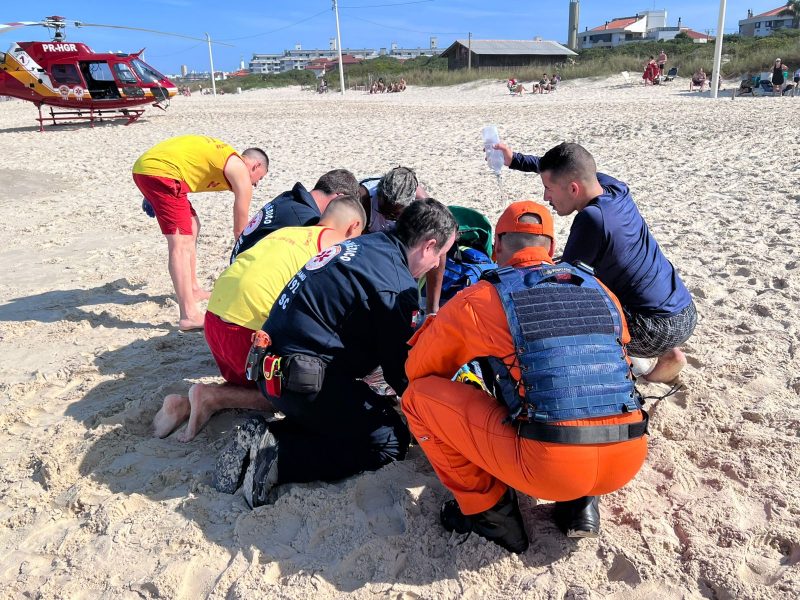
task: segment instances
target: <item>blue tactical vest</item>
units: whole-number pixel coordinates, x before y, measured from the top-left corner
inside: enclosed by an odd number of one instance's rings
[[[516,357],[521,373],[521,381],[515,381],[500,358],[489,358],[503,402],[508,405],[511,419],[543,424],[561,421],[618,415],[642,409],[621,339],[622,325],[620,314],[612,300],[589,270],[562,263],[557,265],[543,264],[528,268],[506,267],[487,274],[483,277],[493,284],[501,298],[516,351]],[[557,427],[556,429],[599,429],[588,428]],[[524,397],[519,392],[519,385],[524,391]],[[647,429],[645,421],[641,434]]]

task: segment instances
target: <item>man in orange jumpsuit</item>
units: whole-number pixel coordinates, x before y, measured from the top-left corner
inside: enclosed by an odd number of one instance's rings
[[[411,430],[444,485],[453,492],[455,499],[444,504],[440,517],[445,529],[462,533],[473,531],[513,552],[522,552],[529,546],[514,489],[539,498],[556,501],[555,522],[569,537],[596,537],[599,533],[598,496],[617,490],[633,478],[646,459],[646,413],[642,412],[624,345],[630,338],[618,300],[583,266],[553,265],[554,237],[552,219],[546,207],[530,201],[512,203],[499,219],[495,233],[495,251],[500,270],[456,295],[414,335],[406,369],[410,385],[402,397],[402,407]],[[494,393],[451,380],[461,366],[479,358],[485,380]]]

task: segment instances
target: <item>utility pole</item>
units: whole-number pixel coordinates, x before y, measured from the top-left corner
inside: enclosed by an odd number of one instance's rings
[[[471,70],[471,32],[469,32],[468,35],[468,70]]]
[[[216,91],[214,71],[213,57],[211,44],[211,40],[210,35],[206,32],[206,40],[208,44],[209,56],[210,61],[211,77],[212,93],[215,98],[216,95]]]
[[[712,84],[711,96],[716,99],[718,97],[719,85],[721,78],[721,56],[722,52],[724,24],[726,8],[726,0],[720,0],[720,6],[717,33],[715,42],[714,63],[711,86]]]
[[[345,96],[345,87],[342,56],[341,43],[340,26],[339,21],[338,4],[337,0],[332,0],[333,4],[333,9],[335,13],[336,25],[337,41],[338,59],[340,78],[341,95]]]

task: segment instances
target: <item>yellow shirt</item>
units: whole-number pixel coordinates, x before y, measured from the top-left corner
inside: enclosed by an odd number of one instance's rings
[[[239,156],[233,148],[224,142],[210,137],[197,135],[187,135],[170,138],[157,144],[144,153],[134,164],[133,173],[167,178],[185,182],[188,186],[191,192],[210,192],[230,190],[230,186],[223,173],[226,163],[231,156]]]
[[[268,316],[272,306],[291,278],[314,256],[321,250],[320,243],[321,234],[328,228],[320,226],[305,227],[286,227],[273,232],[251,248],[237,256],[234,262],[220,276],[215,283],[208,305],[208,310],[223,319],[252,330],[260,329]]]

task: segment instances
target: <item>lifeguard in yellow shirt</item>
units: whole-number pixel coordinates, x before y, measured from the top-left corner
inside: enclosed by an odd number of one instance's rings
[[[253,333],[261,328],[274,304],[288,283],[307,262],[320,252],[340,242],[360,235],[366,222],[366,214],[357,196],[337,194],[330,200],[317,225],[308,227],[286,227],[272,233],[238,256],[216,281],[205,317],[205,338],[226,384],[194,384],[186,397],[174,393],[165,397],[162,408],[154,418],[154,434],[159,437],[167,436],[188,419],[188,427],[177,436],[183,443],[192,440],[213,414],[221,409],[238,408],[267,411],[273,409],[253,382],[247,379],[245,369]]]
[[[234,195],[233,214],[233,230],[234,240],[240,236],[247,223],[253,187],[268,173],[269,161],[266,152],[257,148],[249,148],[240,154],[225,142],[207,136],[187,135],[170,138],[157,144],[140,156],[133,167],[133,180],[145,198],[142,208],[151,216],[155,216],[168,243],[169,271],[175,290],[180,313],[178,326],[182,330],[203,328],[203,314],[196,302],[208,298],[210,294],[199,285],[196,275],[196,245],[201,223],[188,197],[188,193],[232,191]]]

